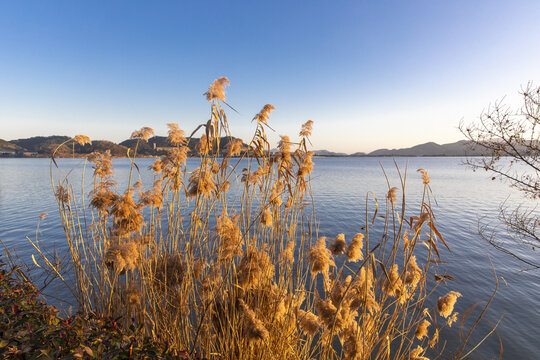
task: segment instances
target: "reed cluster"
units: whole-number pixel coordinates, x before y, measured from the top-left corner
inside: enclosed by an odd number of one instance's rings
[[[74,281],[67,281],[78,303],[78,311],[120,319],[125,328],[133,327],[169,346],[172,352],[185,352],[215,359],[426,359],[426,350],[439,348],[439,335],[442,328],[451,326],[458,314],[453,310],[460,293],[453,291],[430,303],[429,297],[445,278],[428,281],[434,274],[433,265],[439,261],[439,247],[444,241],[437,229],[430,203],[429,176],[422,168],[424,195],[417,205],[421,212],[411,215],[405,212],[405,182],[403,176],[398,187],[390,187],[386,198],[380,203],[373,193],[366,197],[366,217],[364,227],[349,239],[343,233],[329,239],[319,235],[312,197],[310,175],[313,169],[313,154],[308,148],[313,122],[303,123],[297,142],[282,135],[276,152],[272,152],[268,138],[270,114],[275,108],[268,103],[254,118],[256,132],[246,148],[241,141],[230,142],[226,149],[220,148],[220,138],[231,135],[224,109],[227,79],[221,77],[211,85],[205,95],[210,105],[210,120],[198,128],[203,132],[198,146],[199,158],[197,169],[186,169],[189,138],[177,124],[168,124],[169,152],[150,167],[154,177],[153,185],[146,190],[135,178],[138,170],[136,149],[130,154],[131,168],[127,188],[119,189],[110,153],[93,153],[86,160],[92,164],[93,182],[89,202],[76,198],[69,176],[56,176],[54,157],[51,166],[51,176],[70,252]],[[140,142],[148,140],[154,130],[144,127],[131,135]],[[43,266],[60,275],[59,270],[41,253]],[[89,142],[88,137],[76,136],[72,141]],[[383,234],[374,239],[372,228]]]

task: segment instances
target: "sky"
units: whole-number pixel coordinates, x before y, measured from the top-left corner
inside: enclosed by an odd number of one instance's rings
[[[432,141],[442,144],[464,139],[458,129],[459,121],[472,122],[491,104],[503,98],[511,106],[519,107],[519,90],[529,82],[540,83],[538,35],[540,31],[540,0],[499,1],[495,0],[323,1],[226,1],[41,1],[0,0],[0,138],[7,140],[43,135],[84,135],[118,142],[128,138],[133,130],[146,126],[153,127],[157,135],[166,135],[166,123],[178,123],[188,134],[209,118],[209,104],[202,95],[215,78],[227,76],[232,84],[227,89],[227,100],[239,113],[229,112],[228,117],[233,135],[249,141],[254,131],[253,116],[268,102],[276,107],[270,118],[272,140],[277,143],[279,135],[290,135],[294,141],[303,122],[313,120],[312,148],[348,153],[368,152],[381,148],[401,148]]]

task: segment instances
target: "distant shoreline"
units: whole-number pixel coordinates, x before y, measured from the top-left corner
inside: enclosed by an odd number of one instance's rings
[[[136,151],[138,157],[158,157],[166,154],[173,147],[165,136],[154,136],[145,141],[139,141],[135,139],[130,139],[117,143],[105,140],[94,140],[91,144],[80,145],[75,143],[66,145],[72,139],[66,136],[41,136],[8,141],[0,139],[0,157],[34,158],[49,157],[55,152],[55,158],[84,157],[93,152],[100,152],[109,151],[113,157],[127,157],[128,153]],[[368,153],[360,152],[349,153],[335,152],[323,149],[313,150],[314,156],[321,157],[444,157],[467,156],[483,156],[490,155],[487,150],[466,140],[461,140],[456,142],[442,145],[432,142],[416,145],[408,148],[392,149],[379,149]],[[189,149],[189,154],[196,157],[198,153],[197,147],[201,138],[191,138],[187,145]],[[219,152],[224,151],[230,141],[242,140],[234,137],[221,137],[215,145],[219,144]],[[249,146],[242,142],[242,151],[249,151]],[[271,154],[279,150],[274,148],[270,150]]]
[[[440,158],[463,157],[481,157],[486,155],[335,155],[314,155],[313,158],[427,158],[442,157]],[[0,155],[0,159],[51,159],[51,156],[47,155],[23,156],[4,156]],[[89,156],[89,154],[77,154],[74,156],[55,156],[54,159],[81,159],[85,158]],[[135,157],[139,159],[150,158],[157,159],[162,157],[157,155],[138,155]],[[125,156],[112,156],[111,158],[126,159],[131,157]],[[199,156],[188,156],[188,158],[199,158]],[[238,157],[232,157],[235,158],[240,158]]]

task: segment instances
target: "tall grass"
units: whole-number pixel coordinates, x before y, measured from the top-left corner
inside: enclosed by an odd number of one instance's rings
[[[445,278],[427,281],[434,273],[431,266],[439,261],[444,241],[437,228],[430,202],[429,175],[421,168],[424,194],[413,207],[421,210],[414,214],[406,212],[405,173],[397,187],[390,187],[386,199],[378,199],[371,192],[366,198],[365,228],[349,240],[342,233],[331,239],[319,237],[311,189],[312,153],[308,148],[313,122],[309,121],[302,125],[297,143],[282,135],[277,152],[272,152],[268,137],[270,112],[275,108],[268,104],[253,119],[256,132],[246,148],[241,141],[230,141],[225,149],[219,140],[231,135],[224,107],[227,78],[220,78],[213,83],[205,95],[210,105],[210,120],[187,137],[177,124],[168,124],[171,149],[151,166],[154,177],[153,187],[146,189],[137,181],[137,147],[130,153],[131,169],[126,190],[119,191],[110,153],[93,153],[86,160],[92,164],[93,178],[88,202],[85,197],[77,199],[70,177],[61,173],[52,155],[51,176],[71,257],[73,281],[66,280],[82,313],[104,315],[120,319],[124,327],[138,328],[146,334],[168,344],[174,353],[183,351],[215,359],[423,359],[427,350],[435,354],[441,349],[439,335],[442,328],[451,326],[458,318],[453,306],[461,295],[454,291],[430,303],[427,299]],[[197,169],[187,172],[188,143],[199,129],[202,133],[197,150],[199,161]],[[36,244],[44,268],[61,275],[57,267]],[[138,144],[153,135],[153,129],[144,128],[131,134]],[[82,143],[91,141],[80,134],[71,141]],[[373,229],[383,234],[375,239]],[[456,353],[463,354],[464,344]]]

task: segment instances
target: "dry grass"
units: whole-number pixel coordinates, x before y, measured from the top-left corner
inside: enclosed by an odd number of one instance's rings
[[[231,136],[223,107],[227,78],[214,81],[205,95],[210,104],[211,119],[200,127],[204,132],[199,144],[200,166],[189,174],[186,170],[187,145],[190,140],[176,124],[169,124],[169,140],[173,148],[151,167],[155,181],[152,188],[145,190],[132,179],[137,153],[130,154],[132,166],[127,190],[118,192],[110,154],[95,153],[89,156],[94,175],[89,204],[77,201],[68,177],[53,180],[54,158],[51,167],[51,175],[70,251],[75,281],[69,284],[78,302],[79,311],[122,319],[123,326],[141,328],[146,334],[169,344],[174,352],[186,351],[217,359],[423,359],[427,348],[437,348],[441,328],[451,325],[458,292],[451,292],[437,303],[429,307],[427,299],[440,282],[428,282],[433,262],[439,258],[439,246],[443,241],[436,227],[430,204],[429,178],[425,170],[420,169],[425,190],[419,206],[421,212],[410,216],[405,211],[404,180],[396,187],[390,187],[383,205],[373,195],[366,198],[365,232],[356,234],[350,241],[341,233],[328,242],[317,234],[315,213],[312,208],[310,174],[313,168],[312,153],[307,149],[313,121],[302,124],[298,143],[282,135],[276,154],[271,154],[267,135],[270,112],[275,108],[267,103],[256,117],[256,129],[247,151],[241,151],[241,143],[233,143],[218,157],[220,136]],[[143,127],[131,136],[145,142],[154,130]],[[376,239],[370,237],[373,228],[382,229],[383,237]],[[239,189],[234,197],[229,190],[231,183]],[[46,261],[51,271],[56,272],[52,261]],[[80,136],[74,141],[90,141]],[[379,207],[386,210],[381,218]]]

